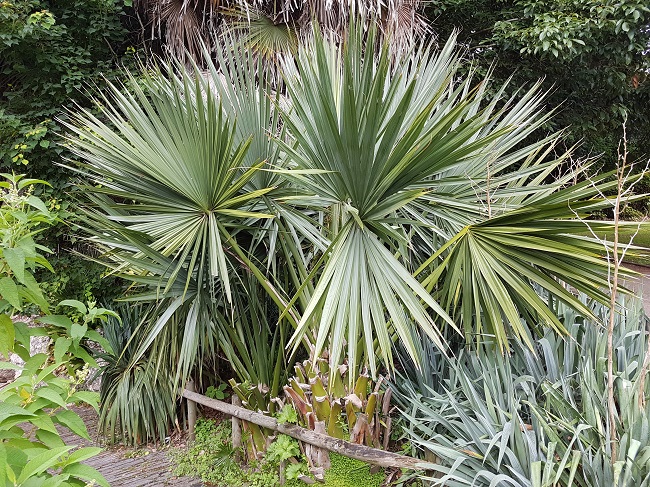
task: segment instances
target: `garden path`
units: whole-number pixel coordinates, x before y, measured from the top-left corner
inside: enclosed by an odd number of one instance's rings
[[[642,274],[639,278],[629,283],[630,288],[636,292],[642,298],[645,311],[648,316],[650,316],[650,267],[626,263],[625,266]]]
[[[185,477],[176,477],[170,472],[171,464],[166,451],[152,447],[146,447],[135,450],[112,448],[106,449],[96,456],[85,461],[84,463],[95,468],[105,477],[112,487],[199,487],[203,484],[198,480]],[[74,408],[84,421],[91,436],[96,436],[98,416],[92,408]],[[98,440],[90,442],[65,429],[61,431],[61,437],[67,445],[87,446],[97,446]]]

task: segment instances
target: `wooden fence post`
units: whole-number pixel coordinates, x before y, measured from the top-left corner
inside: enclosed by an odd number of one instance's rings
[[[233,448],[237,453],[237,457],[239,457],[239,451],[242,447],[242,441],[241,422],[236,416],[231,416],[232,434],[232,444]],[[233,406],[241,407],[241,400],[234,391],[231,400]]]
[[[188,434],[190,442],[195,440],[195,430],[197,415],[197,406],[196,402],[192,401],[191,399],[187,399],[187,406],[188,428]],[[195,385],[193,380],[189,380],[186,386],[186,390],[193,392],[196,392]]]

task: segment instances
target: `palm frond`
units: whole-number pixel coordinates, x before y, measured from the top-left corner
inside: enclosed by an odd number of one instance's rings
[[[141,80],[129,79],[129,93],[113,85],[102,101],[110,127],[85,110],[77,114],[68,126],[72,132],[82,137],[70,138],[73,152],[87,162],[79,170],[98,186],[94,191],[114,198],[105,200],[104,210],[111,208],[110,220],[120,223],[128,230],[146,234],[150,239],[148,247],[173,259],[175,268],[162,290],[168,289],[185,264],[186,257],[192,256],[191,268],[197,268],[197,280],[204,282],[214,278],[226,294],[230,295],[228,260],[226,253],[227,227],[239,226],[244,222],[274,217],[255,209],[255,201],[272,189],[244,190],[261,165],[255,165],[241,172],[250,140],[235,145],[234,129],[223,113],[220,102],[210,90],[205,90],[200,79],[193,79],[187,72],[176,76],[169,67],[166,79],[160,71]]]

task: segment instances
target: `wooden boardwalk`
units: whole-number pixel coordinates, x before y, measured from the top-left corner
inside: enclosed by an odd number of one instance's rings
[[[107,448],[98,455],[83,462],[84,463],[95,468],[105,477],[112,487],[200,487],[204,484],[199,480],[185,477],[181,478],[173,476],[171,469],[171,464],[166,451],[150,447],[144,447],[136,450],[130,449]],[[75,408],[75,410],[83,419],[92,438],[96,436],[97,422],[97,415],[92,408]],[[90,442],[72,433],[66,428],[60,428],[61,437],[66,444],[80,446],[97,446],[98,441]]]

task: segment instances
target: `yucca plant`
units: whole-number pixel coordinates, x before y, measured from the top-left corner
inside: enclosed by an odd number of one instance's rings
[[[426,480],[429,485],[459,486],[466,485],[503,485],[541,487],[600,486],[604,485],[627,486],[648,485],[650,477],[650,438],[647,432],[648,407],[644,399],[650,392],[642,380],[647,342],[646,330],[647,320],[638,301],[617,317],[615,342],[618,355],[616,373],[617,387],[616,398],[620,413],[616,424],[609,424],[606,406],[606,329],[560,304],[557,309],[571,335],[565,339],[549,331],[536,342],[535,352],[522,345],[513,347],[510,356],[502,356],[492,344],[481,348],[480,352],[464,352],[452,361],[436,354],[434,360],[446,362],[436,384],[422,387],[423,381],[414,380],[419,373],[412,369],[394,383],[399,404],[407,421],[406,436],[440,466]],[[620,460],[611,463],[612,428],[617,428],[621,455]],[[593,311],[603,319],[607,311],[599,304]]]
[[[174,363],[173,353],[164,352],[154,345],[150,353],[155,354],[158,360],[149,360],[149,356],[134,361],[134,355],[142,338],[143,324],[147,317],[147,308],[138,305],[132,306],[124,305],[118,308],[121,321],[111,317],[104,327],[104,334],[113,351],[100,354],[103,361],[100,395],[101,406],[98,428],[110,441],[136,445],[155,439],[163,443],[176,415],[177,402],[169,365]],[[169,325],[167,332],[173,332],[173,327]]]

